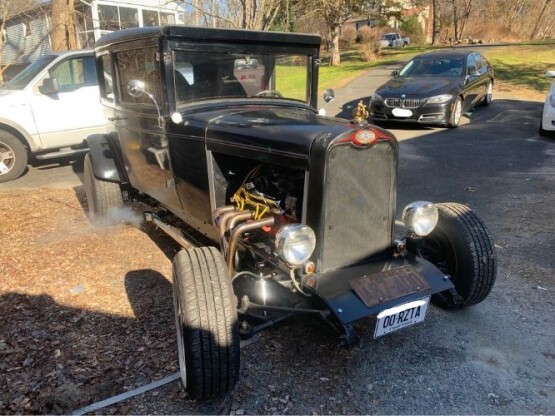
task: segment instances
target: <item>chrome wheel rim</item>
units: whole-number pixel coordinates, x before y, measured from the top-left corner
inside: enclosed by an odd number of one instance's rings
[[[489,104],[492,100],[493,90],[493,86],[491,82],[488,85],[487,89],[486,98],[486,99]]]
[[[455,105],[454,113],[453,122],[454,125],[458,125],[460,122],[460,121],[462,114],[462,106],[461,101],[462,100],[458,99]]]
[[[0,141],[0,175],[8,173],[13,167],[15,163],[16,159],[15,154],[13,150],[10,146],[5,143]]]

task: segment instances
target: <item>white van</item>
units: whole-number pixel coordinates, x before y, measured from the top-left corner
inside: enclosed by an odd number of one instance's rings
[[[107,123],[101,105],[93,50],[44,54],[0,89],[0,183],[16,179],[24,173],[30,155],[34,155],[39,159],[46,159],[87,152],[84,138],[90,134],[106,132]]]

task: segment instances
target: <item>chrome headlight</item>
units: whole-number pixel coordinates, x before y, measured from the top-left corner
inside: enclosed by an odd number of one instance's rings
[[[449,94],[444,94],[440,95],[428,98],[426,101],[429,104],[441,104],[446,103],[453,99],[453,95]]]
[[[431,233],[436,226],[439,218],[438,208],[433,203],[426,201],[417,201],[411,203],[404,208],[402,215],[402,219],[405,224],[411,231],[420,236],[426,236]]]
[[[371,101],[374,102],[382,102],[384,101],[383,97],[378,94],[374,93],[371,98]]]
[[[316,241],[316,237],[314,231],[306,225],[300,224],[285,225],[280,229],[276,235],[275,245],[278,253],[288,264],[295,266],[305,263],[310,257],[315,249]]]

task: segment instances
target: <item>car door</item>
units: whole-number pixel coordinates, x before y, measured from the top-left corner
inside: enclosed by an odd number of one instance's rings
[[[489,81],[488,66],[487,62],[483,56],[478,53],[474,53],[478,71],[480,73],[480,77],[478,91],[479,95],[478,100],[481,100],[487,93],[487,88]]]
[[[86,135],[105,132],[106,128],[106,121],[101,106],[94,59],[93,55],[80,55],[68,57],[54,64],[45,76],[38,81],[34,87],[30,103],[34,119],[42,142],[45,148],[54,148],[81,144]],[[40,87],[45,78],[57,79],[59,91],[55,93],[47,94],[40,93]]]
[[[478,73],[476,59],[474,54],[470,54],[467,58],[466,67],[466,72],[463,89],[463,94],[464,100],[463,107],[463,111],[468,109],[472,107],[477,101],[479,99],[481,78]]]

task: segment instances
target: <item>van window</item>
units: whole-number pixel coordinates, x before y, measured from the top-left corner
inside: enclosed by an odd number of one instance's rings
[[[132,97],[126,92],[129,81],[134,80],[139,80],[145,83],[146,90],[153,95],[159,105],[162,105],[162,89],[160,71],[160,66],[156,59],[156,47],[147,47],[138,49],[122,51],[115,53],[116,63],[119,78],[119,101],[126,103],[140,103],[154,105],[150,99],[146,96]]]
[[[87,86],[97,85],[97,77],[94,59],[91,55],[90,57],[76,57],[67,59],[61,62],[48,71],[51,78],[56,78],[58,81],[60,92],[72,91],[80,87]]]

